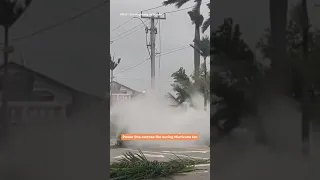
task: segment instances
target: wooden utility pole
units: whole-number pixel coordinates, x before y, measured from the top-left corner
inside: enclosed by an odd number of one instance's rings
[[[141,11],[141,18],[146,18],[150,19],[150,29],[147,28],[146,30],[150,32],[150,44],[148,45],[151,49],[150,57],[151,61],[151,88],[154,89],[155,89],[155,37],[157,33],[157,29],[155,26],[155,19],[162,20],[166,19],[165,13],[163,17],[162,18],[160,14],[159,16],[159,12],[157,15],[146,16],[145,17]]]

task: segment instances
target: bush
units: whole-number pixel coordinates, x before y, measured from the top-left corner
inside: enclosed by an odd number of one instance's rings
[[[121,148],[122,146],[122,148],[127,147],[125,145],[126,143],[125,142],[121,140],[121,134],[124,134],[128,132],[126,129],[123,129],[119,135],[118,134],[118,138],[116,142],[115,147],[117,147]]]

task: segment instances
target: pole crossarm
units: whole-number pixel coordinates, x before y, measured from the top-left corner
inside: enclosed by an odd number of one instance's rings
[[[150,47],[151,50],[150,54],[151,64],[151,88],[154,89],[155,89],[155,54],[156,56],[155,47],[155,37],[157,33],[157,29],[155,26],[155,20],[162,20],[166,19],[166,15],[164,14],[158,14],[160,13],[154,14],[146,15],[141,12],[141,18],[146,18],[150,19],[150,29],[148,29],[146,26],[147,31],[146,29],[147,34],[149,30],[150,33],[150,44],[146,46]]]

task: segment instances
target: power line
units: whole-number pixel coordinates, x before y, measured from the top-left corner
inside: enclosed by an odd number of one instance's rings
[[[113,40],[111,40],[113,42],[117,41],[117,40],[123,39],[124,37],[126,37],[138,31],[138,30],[140,30],[140,28],[144,27],[144,24],[142,24],[150,20],[148,19],[144,21],[143,21],[143,23],[142,22],[139,24],[130,29],[113,38]],[[135,29],[137,29],[134,31],[128,34],[127,33]],[[123,37],[121,37],[122,35],[127,34],[127,35],[123,36]],[[141,25],[143,25],[142,27]]]
[[[103,7],[109,2],[106,0],[102,2],[93,6],[88,9],[81,12],[77,14],[65,19],[51,25],[39,30],[29,34],[19,37],[11,39],[12,42],[17,41],[31,37],[41,34],[47,31],[51,30],[55,28],[66,24],[70,22],[80,18],[84,16],[85,15],[89,14]]]
[[[111,40],[112,44],[114,42],[122,39],[138,31],[142,29],[139,28],[135,30],[130,33],[125,35],[125,36],[120,37],[116,39]]]
[[[118,26],[112,30],[110,31],[112,32],[121,27],[129,22],[135,18],[132,18],[128,20],[122,24]]]
[[[160,8],[160,7],[164,7],[166,5],[159,5],[159,6],[152,8],[147,9],[142,11],[143,13],[143,11],[147,11]]]
[[[132,69],[140,65],[146,63],[144,62],[148,62],[146,61],[150,59],[150,58],[151,57],[147,58],[139,63],[135,65],[125,69],[117,73],[115,73],[115,75],[119,74]]]
[[[178,12],[186,10],[193,8],[194,8],[194,6],[191,6],[181,9],[170,11],[163,13],[164,14],[169,14]],[[115,38],[127,33],[128,32],[129,32],[136,28],[142,24],[144,23],[141,23],[136,26],[132,28],[117,36]],[[145,10],[144,11],[155,9],[160,8],[158,7],[162,7],[165,5],[160,5],[162,6],[159,6]],[[131,33],[126,35],[125,37],[129,36],[130,35],[138,31],[135,31]],[[208,3],[211,1],[204,1],[206,2],[202,2],[201,4]],[[112,42],[125,38],[123,37],[124,38],[115,39],[117,40],[112,40]],[[129,21],[130,21],[133,19],[131,18]],[[120,26],[124,25],[124,23],[121,25]],[[141,28],[140,26],[139,28]]]
[[[79,18],[83,17],[83,16],[91,13],[101,8],[109,2],[105,0],[105,1],[94,6],[75,15],[58,22],[53,24],[49,26],[34,32],[29,34],[11,39],[12,42],[21,40],[38,35],[51,30],[58,27],[66,24]],[[181,11],[192,8],[193,6],[192,7],[184,8],[185,9],[180,9],[173,11],[165,12],[168,13],[173,13]],[[159,6],[145,10],[144,11],[150,10],[158,8],[163,7],[163,5],[161,6]],[[202,2],[204,3],[208,3],[209,1],[207,2]],[[138,27],[140,25],[139,23]],[[127,23],[126,21],[125,23]],[[120,26],[122,26],[121,24]],[[2,42],[1,44],[3,44]]]
[[[178,12],[190,9],[196,7],[194,5],[189,7],[184,8],[171,11],[165,12],[165,14],[175,13]],[[211,1],[204,1],[206,2],[202,2],[201,4],[208,3]]]
[[[139,80],[148,81],[148,79],[141,78],[137,78],[125,77],[117,77],[117,79],[126,79],[135,80]],[[167,81],[163,80],[162,82],[168,82],[172,83],[175,81],[173,80],[165,80]]]
[[[115,75],[119,74],[132,69],[143,64],[149,60],[150,60],[150,57],[147,58],[137,64],[122,70],[121,71],[114,74]],[[161,55],[162,56],[163,56],[179,51],[183,50],[190,47],[189,45],[186,45],[171,51]]]
[[[112,32],[117,29],[121,27],[129,22],[134,19],[134,18],[135,17],[131,18],[118,26],[112,30],[110,31]],[[147,11],[155,9],[157,9],[164,6],[165,5],[162,5],[158,6],[151,8],[140,11],[140,12]]]
[[[175,52],[183,50],[190,47],[190,45],[185,45],[187,46],[183,46],[178,49],[174,50],[171,51],[163,54],[160,55],[163,56],[164,56]]]

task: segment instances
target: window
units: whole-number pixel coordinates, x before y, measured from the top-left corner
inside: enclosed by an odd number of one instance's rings
[[[35,91],[34,92],[34,101],[53,101],[54,99],[54,93],[53,95],[50,91],[44,90],[37,90]]]

